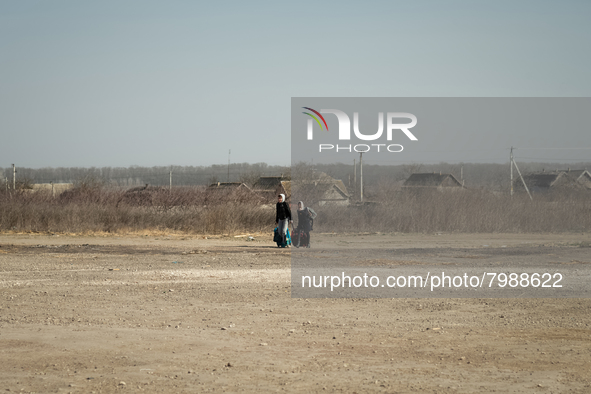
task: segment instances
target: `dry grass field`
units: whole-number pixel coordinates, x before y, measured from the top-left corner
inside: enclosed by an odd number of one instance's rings
[[[82,236],[10,234],[0,237],[0,391],[36,393],[191,392],[309,392],[458,393],[489,392],[589,393],[591,389],[591,299],[299,299],[290,297],[290,250],[278,249],[270,242],[270,234],[255,234],[255,240],[178,235]],[[527,251],[541,248],[559,264],[580,263],[581,273],[588,274],[591,263],[590,234],[498,234],[386,235],[365,237],[365,242],[388,242],[392,248],[414,254],[427,263],[446,251],[464,250],[463,260],[479,255],[484,243],[489,249],[486,258],[512,260],[511,252],[495,255],[495,248],[520,252],[521,261],[539,258]],[[314,234],[315,245],[352,241],[348,235]]]

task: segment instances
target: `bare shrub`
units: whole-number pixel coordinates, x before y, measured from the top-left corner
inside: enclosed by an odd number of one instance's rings
[[[479,233],[502,232],[514,233],[525,232],[554,232],[587,231],[591,230],[591,200],[588,192],[545,195],[539,195],[532,201],[525,195],[507,196],[480,190],[461,190],[456,192],[424,191],[419,193],[399,191],[387,199],[373,205],[344,207],[328,206],[317,209],[318,215],[316,229],[320,231],[407,232],[472,232]]]
[[[51,193],[26,190],[0,190],[0,231],[63,232],[83,233],[96,231],[115,232],[142,231],[146,230],[177,231],[199,234],[225,234],[241,232],[253,232],[273,229],[275,213],[273,204],[263,204],[260,197],[247,189],[218,193],[195,187],[162,188],[128,191],[102,185],[90,187],[86,185],[69,190],[54,198]],[[589,191],[574,191],[535,194],[532,202],[526,194],[507,195],[483,190],[466,190],[448,191],[426,190],[416,191],[384,185],[376,190],[374,204],[357,206],[320,206],[309,203],[316,211],[315,231],[328,232],[449,232],[480,233],[503,232],[563,232],[591,230],[591,200]]]
[[[183,187],[171,189],[155,188],[149,192],[137,193],[103,186],[97,187],[78,186],[63,193],[55,199],[48,192],[0,191],[0,231],[58,232],[118,232],[152,230],[170,230],[194,233],[222,234],[247,231],[252,232],[271,229],[274,223],[274,214],[273,207],[265,206],[252,193],[248,194],[225,195],[225,198],[210,196],[201,188]]]

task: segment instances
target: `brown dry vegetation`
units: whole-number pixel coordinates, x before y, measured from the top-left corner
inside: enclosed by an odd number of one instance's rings
[[[95,232],[135,232],[145,230],[168,230],[192,233],[222,234],[244,231],[255,232],[271,228],[274,220],[274,207],[265,206],[253,195],[237,194],[225,195],[217,193],[211,193],[195,188],[174,188],[170,191],[164,188],[130,191],[98,187],[94,188],[76,187],[54,198],[50,193],[17,191],[12,193],[4,192],[0,194],[0,230],[5,231],[55,232],[76,233]]]
[[[591,227],[591,196],[589,192],[536,195],[532,202],[527,195],[516,195],[512,197],[483,190],[464,190],[452,192],[426,191],[419,193],[406,192],[398,190],[383,194],[377,203],[358,207],[347,208],[341,207],[324,207],[319,210],[318,227],[326,231],[343,231],[422,232],[513,233],[590,231]]]
[[[102,232],[178,231],[197,234],[220,234],[267,231],[274,226],[274,205],[265,204],[255,193],[245,192],[228,194],[212,192],[190,187],[133,189],[128,191],[97,185],[82,184],[54,198],[50,193],[24,191],[0,192],[0,231],[51,232],[73,233]],[[384,186],[377,194],[375,204],[347,207],[325,206],[313,206],[319,215],[315,223],[315,231],[333,232],[379,231],[384,232],[512,232],[560,232],[589,231],[591,227],[591,199],[588,192],[561,194],[536,195],[533,202],[525,195],[506,196],[483,190],[464,190],[453,192],[428,191],[419,193],[411,193]]]

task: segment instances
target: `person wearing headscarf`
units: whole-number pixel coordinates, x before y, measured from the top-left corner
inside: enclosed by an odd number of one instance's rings
[[[307,246],[309,247],[310,239],[310,232],[312,229],[313,224],[313,220],[317,215],[315,211],[308,207],[305,207],[303,201],[298,201],[298,208],[297,212],[298,216],[298,235],[300,235],[298,241],[302,240],[301,239],[301,233],[303,233],[306,238],[308,242]],[[300,242],[298,242],[299,247]]]
[[[288,228],[288,224],[292,221],[291,211],[289,205],[286,201],[284,194],[278,194],[278,201],[276,205],[276,218],[275,222],[277,226],[279,233],[281,235],[284,245],[286,242],[286,233]]]

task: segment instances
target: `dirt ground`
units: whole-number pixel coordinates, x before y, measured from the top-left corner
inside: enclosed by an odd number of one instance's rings
[[[0,236],[0,391],[29,393],[194,392],[298,392],[471,393],[478,392],[591,393],[591,299],[576,298],[556,299],[514,298],[508,299],[291,299],[290,282],[290,250],[275,248],[269,235],[255,235],[254,242],[245,237],[212,238],[172,236],[65,236],[11,234]],[[341,235],[315,234],[314,245],[356,247],[369,243],[388,245],[427,263],[447,253],[451,257],[496,259],[495,251],[517,251],[540,247],[556,264],[578,263],[586,273],[591,267],[591,234],[530,235],[524,234]],[[530,253],[521,253],[520,260],[527,259]]]

